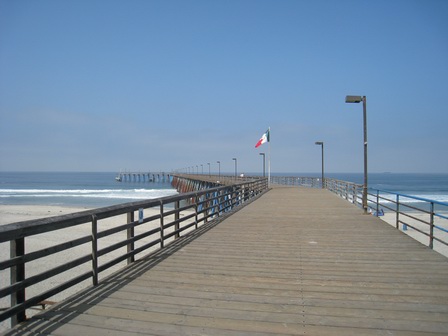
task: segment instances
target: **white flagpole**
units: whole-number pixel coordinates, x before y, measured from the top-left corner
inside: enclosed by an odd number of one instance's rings
[[[271,166],[271,153],[270,136],[270,126],[268,129],[269,134],[268,149],[268,188],[270,188],[270,184]]]

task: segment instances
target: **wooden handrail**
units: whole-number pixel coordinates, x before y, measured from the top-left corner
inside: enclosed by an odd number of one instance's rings
[[[157,245],[163,248],[189,230],[193,230],[207,222],[245,204],[247,200],[258,197],[268,190],[267,178],[259,178],[228,185],[155,199],[122,204],[65,215],[20,222],[0,226],[0,243],[10,243],[11,257],[5,260],[0,260],[0,270],[10,269],[12,284],[0,289],[0,298],[11,295],[11,307],[0,310],[0,321],[11,318],[14,325],[26,319],[25,310],[38,304],[90,277],[94,286],[100,283],[99,274],[118,263],[126,260],[128,264],[133,262],[137,254],[150,253],[149,249]],[[38,251],[26,253],[26,242],[28,237],[44,233],[75,227],[82,224],[91,225],[91,234],[82,237],[78,237],[46,247]],[[91,244],[90,252],[71,260],[67,260],[63,265],[51,267],[29,277],[26,276],[26,265],[30,262],[89,243]],[[86,263],[91,263],[90,270],[79,273],[66,282],[28,298],[25,294],[27,288]],[[127,221],[115,227],[100,231],[101,220],[127,214]],[[125,238],[100,249],[98,242],[102,239],[120,232],[126,232]],[[101,263],[99,258],[126,246],[126,252],[110,260]],[[154,223],[154,228],[146,229],[142,232],[136,233],[136,229],[148,223]],[[144,209],[155,209],[159,213],[142,216]],[[179,213],[183,211],[192,212],[181,217]],[[141,245],[136,247],[137,241]],[[138,216],[134,215],[138,210]]]

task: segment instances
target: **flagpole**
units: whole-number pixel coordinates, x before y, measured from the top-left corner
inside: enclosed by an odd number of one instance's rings
[[[271,153],[270,136],[270,126],[268,129],[269,134],[268,149],[268,188],[270,188],[270,184],[271,166]]]

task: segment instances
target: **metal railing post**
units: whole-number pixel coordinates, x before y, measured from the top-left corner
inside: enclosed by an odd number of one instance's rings
[[[399,229],[399,213],[400,209],[399,202],[399,196],[397,193],[396,198],[396,229]]]

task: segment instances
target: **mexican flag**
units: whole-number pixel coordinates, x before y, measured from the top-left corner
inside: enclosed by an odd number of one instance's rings
[[[270,129],[268,129],[262,136],[257,143],[256,142],[255,148],[257,148],[263,144],[267,142],[270,142]]]

